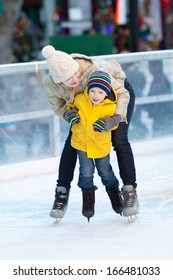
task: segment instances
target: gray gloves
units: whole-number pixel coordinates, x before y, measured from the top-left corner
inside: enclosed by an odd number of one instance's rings
[[[123,117],[121,115],[117,114],[116,113],[113,117],[101,118],[96,121],[93,125],[93,127],[94,131],[98,132],[102,132],[103,130],[108,131],[114,127],[119,125],[120,122],[124,121]],[[76,124],[77,124],[80,122],[80,118],[78,114],[78,110],[74,107],[70,107],[70,109],[65,112],[63,116],[65,120],[71,124],[71,125]]]
[[[102,132],[103,130],[108,131],[114,127],[114,126],[118,126],[120,122],[124,121],[123,120],[123,117],[121,115],[117,114],[116,114],[112,117],[105,118],[101,118],[95,122],[98,123],[99,120],[99,123],[102,123],[102,129],[96,131],[98,132]],[[105,124],[103,127],[103,123]]]

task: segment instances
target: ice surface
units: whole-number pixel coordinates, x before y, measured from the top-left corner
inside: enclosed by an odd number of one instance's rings
[[[140,213],[134,223],[128,223],[127,219],[116,214],[113,211],[106,193],[97,174],[95,176],[95,183],[98,187],[96,194],[96,208],[95,215],[88,223],[86,218],[81,215],[81,190],[77,187],[78,173],[78,166],[76,167],[74,180],[72,186],[69,203],[69,207],[63,220],[55,225],[52,218],[48,216],[53,203],[55,183],[57,176],[56,171],[49,173],[44,171],[40,162],[28,164],[30,171],[23,172],[19,165],[4,169],[7,177],[11,178],[11,180],[1,180],[0,187],[1,222],[0,227],[0,260],[71,260],[102,260],[106,259],[119,260],[131,260],[135,259],[142,260],[150,260],[155,259],[169,260],[173,259],[173,242],[172,242],[173,230],[173,138],[168,138],[135,143],[132,145],[134,152],[137,172],[138,192],[140,204]],[[111,162],[115,172],[119,178],[115,154],[113,151],[111,154]],[[15,174],[19,174],[22,172],[27,176],[19,178],[15,178]],[[32,168],[35,172],[38,170],[38,176],[28,175],[32,173]],[[49,159],[47,159],[47,168],[50,164]],[[57,157],[57,168],[59,159]]]

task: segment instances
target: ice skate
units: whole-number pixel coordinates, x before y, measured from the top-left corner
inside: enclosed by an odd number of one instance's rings
[[[61,220],[64,216],[68,206],[69,192],[70,191],[66,188],[62,186],[58,186],[56,187],[55,200],[52,209],[50,212],[50,215],[51,217],[56,219],[55,222],[56,223]]]
[[[111,202],[112,207],[114,211],[118,214],[122,215],[123,206],[123,202],[121,194],[118,188],[119,187],[117,187],[110,189],[106,188],[106,191],[108,195]]]
[[[122,189],[122,193],[124,201],[123,202],[123,209],[122,213],[124,217],[127,217],[129,222],[133,222],[136,217],[136,216],[139,212],[139,204],[137,195],[136,190],[133,186],[134,185],[124,185]]]
[[[83,216],[85,216],[88,220],[89,223],[90,218],[94,216],[95,212],[94,208],[95,204],[95,187],[90,187],[92,188],[82,189],[83,204],[82,208],[82,212]]]

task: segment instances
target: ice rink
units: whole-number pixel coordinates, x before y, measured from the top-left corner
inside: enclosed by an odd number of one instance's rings
[[[0,260],[47,260],[109,260],[131,260],[135,259],[142,260],[151,260],[156,259],[169,260],[173,259],[173,242],[172,242],[173,230],[173,138],[168,138],[132,143],[136,162],[138,189],[138,193],[140,204],[140,213],[134,223],[129,223],[126,218],[117,215],[112,209],[106,193],[97,174],[95,176],[95,183],[98,187],[96,194],[96,208],[95,215],[88,223],[86,218],[81,215],[81,190],[77,187],[78,173],[78,165],[75,171],[75,178],[72,185],[68,209],[63,220],[57,224],[53,224],[53,219],[48,216],[53,203],[55,183],[57,176],[56,172],[58,165],[59,158],[45,160],[3,167],[0,170],[1,174],[0,193],[1,216],[0,245]],[[111,154],[111,162],[115,172],[119,178],[115,154],[113,151]],[[19,177],[22,173],[23,177]]]

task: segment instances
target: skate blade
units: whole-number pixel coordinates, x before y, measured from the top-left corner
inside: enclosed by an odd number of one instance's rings
[[[137,216],[138,215],[132,215],[127,217],[129,223],[132,223],[136,220]]]
[[[57,224],[61,222],[62,218],[55,218],[55,222],[54,220],[53,224]]]

